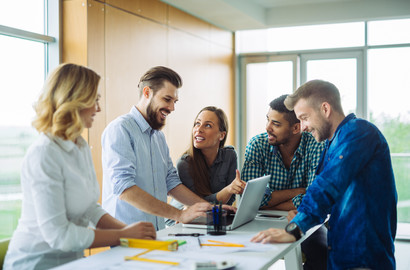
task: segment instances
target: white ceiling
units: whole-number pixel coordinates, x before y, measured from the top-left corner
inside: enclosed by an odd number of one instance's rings
[[[203,20],[225,29],[233,31],[251,29],[257,29],[282,26],[289,26],[315,24],[345,22],[349,22],[361,20],[378,19],[401,18],[410,17],[410,0],[160,0]]]

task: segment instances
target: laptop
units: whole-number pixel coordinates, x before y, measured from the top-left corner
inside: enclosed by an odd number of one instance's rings
[[[237,208],[237,212],[233,215],[228,215],[226,229],[227,231],[232,230],[253,220],[256,216],[258,212],[259,207],[265,193],[266,188],[270,178],[270,175],[268,175],[248,181],[243,193],[242,192],[242,197]],[[188,223],[182,224],[183,227],[199,228],[203,229],[207,229],[206,221],[206,217],[199,217]]]

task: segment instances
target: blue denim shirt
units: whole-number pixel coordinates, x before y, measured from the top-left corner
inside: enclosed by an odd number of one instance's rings
[[[395,269],[394,247],[397,219],[397,195],[388,144],[379,130],[372,124],[365,120],[356,118],[354,114],[350,114],[340,124],[331,140],[326,142],[326,147],[319,163],[316,177],[305,196],[298,210],[299,212],[293,220],[304,232],[315,225],[323,222],[329,213],[331,214],[329,221],[328,242],[329,247],[328,260],[328,269],[345,269],[359,267],[384,270]]]
[[[161,131],[152,129],[148,123],[137,109],[134,106],[129,113],[119,117],[109,124],[104,131],[102,135],[102,153],[103,181],[102,204],[103,208],[116,218],[127,224],[140,221],[147,221],[153,223],[157,230],[165,228],[164,218],[148,214],[138,209],[119,198],[123,191],[135,185],[142,189],[159,200],[167,203],[167,193],[181,183],[169,154],[169,150],[164,135]]]

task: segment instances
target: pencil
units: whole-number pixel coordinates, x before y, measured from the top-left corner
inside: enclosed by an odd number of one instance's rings
[[[202,243],[201,245],[200,237],[198,237],[198,243],[200,248],[202,248]]]

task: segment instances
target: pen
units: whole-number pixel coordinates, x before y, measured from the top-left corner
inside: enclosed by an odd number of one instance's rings
[[[222,224],[223,226],[222,221],[222,201],[219,202],[218,213],[218,231],[222,231]]]
[[[201,244],[201,248],[203,246],[207,246],[224,247],[245,247],[245,245],[241,244],[231,243],[219,241],[213,240],[209,240],[207,241],[215,244]]]
[[[204,236],[204,234],[196,233],[178,233],[174,234],[168,234],[168,236],[190,236],[195,237]]]
[[[219,224],[218,215],[218,208],[215,203],[212,209],[213,218],[213,222],[214,232],[219,232],[219,227],[218,229]]]

